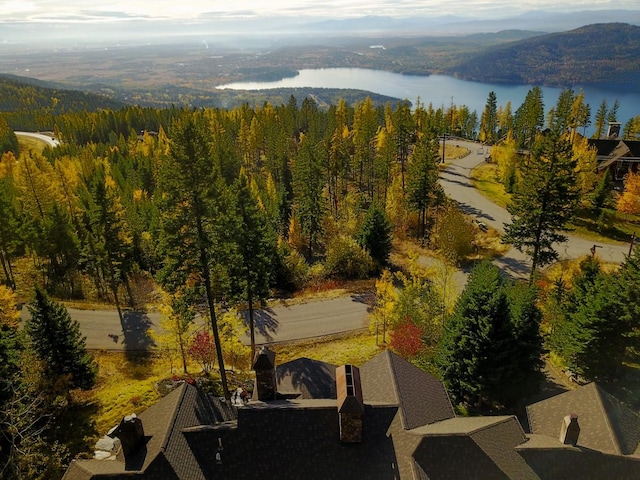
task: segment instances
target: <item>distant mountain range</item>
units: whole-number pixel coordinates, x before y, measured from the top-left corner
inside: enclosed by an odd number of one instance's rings
[[[483,53],[476,53],[443,72],[465,79],[494,83],[535,84],[560,87],[581,84],[588,84],[604,86],[617,86],[640,87],[640,27],[622,23],[607,23],[590,25],[566,32],[542,35],[486,48]]]
[[[257,45],[256,39],[261,38],[259,45],[266,46],[276,44],[284,38],[293,39],[305,44],[317,37],[346,36],[358,37],[365,36],[455,36],[510,30],[533,30],[549,33],[569,30],[597,22],[607,23],[622,22],[640,26],[640,10],[584,10],[567,13],[535,11],[512,17],[497,19],[482,19],[447,15],[397,18],[378,16],[367,16],[354,18],[310,20],[306,17],[245,17],[231,18],[212,15],[202,15],[195,23],[170,19],[155,21],[130,20],[126,22],[100,23],[73,23],[72,28],[65,28],[57,22],[49,23],[36,23],[20,22],[0,23],[0,42],[6,50],[39,44],[44,48],[59,48],[63,46],[100,44],[105,45],[126,45],[150,43],[182,42],[188,39],[235,43],[244,47]]]

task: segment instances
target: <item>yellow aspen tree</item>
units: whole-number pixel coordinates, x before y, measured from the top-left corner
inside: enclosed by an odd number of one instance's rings
[[[376,304],[370,317],[370,329],[376,334],[376,345],[380,345],[380,336],[382,337],[381,344],[386,346],[386,334],[388,330],[393,322],[393,315],[397,298],[397,293],[393,283],[393,276],[389,270],[384,270],[381,276],[376,282]]]
[[[629,214],[636,215],[640,214],[640,172],[630,172],[625,177],[625,184],[624,191],[618,199],[616,207],[619,212]]]

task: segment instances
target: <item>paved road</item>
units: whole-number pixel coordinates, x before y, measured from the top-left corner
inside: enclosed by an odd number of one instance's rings
[[[440,182],[446,194],[457,201],[465,212],[499,231],[504,233],[504,225],[511,222],[511,217],[507,210],[493,203],[472,187],[469,177],[471,170],[484,161],[487,147],[481,149],[478,143],[453,140],[453,143],[470,149],[471,154],[461,159],[456,160],[450,163],[440,176]],[[597,248],[597,255],[607,262],[621,263],[628,252],[629,245],[625,245],[597,242],[569,235],[569,240],[565,243],[556,246],[561,259],[577,258],[589,253],[592,246],[596,243],[602,248]],[[513,276],[522,278],[528,276],[530,271],[530,263],[528,257],[512,247],[504,256],[494,262]]]
[[[367,314],[368,306],[361,297],[353,295],[339,298],[290,306],[275,306],[266,310],[256,312],[256,343],[260,344],[309,338],[355,330],[363,328],[367,325]],[[159,328],[160,313],[126,312],[122,327],[116,311],[106,310],[81,310],[69,308],[69,315],[80,323],[81,332],[86,338],[87,348],[94,349],[139,351],[148,349],[153,343],[147,332]],[[23,307],[22,314],[23,321],[28,317],[28,309]],[[242,339],[245,344],[249,344],[248,336]]]
[[[49,135],[47,135],[40,133],[29,132],[15,131],[16,136],[20,137],[21,136],[35,138],[47,143],[50,147],[55,147],[59,146],[60,142],[54,138]]]

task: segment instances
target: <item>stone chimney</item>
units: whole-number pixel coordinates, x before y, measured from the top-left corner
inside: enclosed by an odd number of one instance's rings
[[[134,413],[123,418],[118,426],[111,435],[118,437],[122,446],[122,453],[127,460],[131,455],[136,453],[145,443],[145,437],[142,422]]]
[[[351,365],[344,365],[336,368],[336,382],[337,404],[339,418],[340,434],[340,441],[344,443],[360,443],[362,440],[364,407],[362,393],[359,369]]]
[[[621,123],[619,122],[609,122],[608,127],[608,129],[606,138],[611,139],[619,138],[620,137],[621,127]]]
[[[578,417],[576,413],[572,413],[564,417],[561,429],[560,436],[560,441],[564,444],[569,445],[576,446],[579,436],[580,431],[580,427],[578,423]]]
[[[255,392],[257,392],[257,398],[261,401],[266,401],[275,400],[276,396],[275,354],[276,353],[264,346],[255,355],[252,367],[256,374]]]

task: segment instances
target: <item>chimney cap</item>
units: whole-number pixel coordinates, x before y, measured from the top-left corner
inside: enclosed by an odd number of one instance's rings
[[[264,346],[257,352],[256,352],[252,367],[253,370],[269,370],[275,368],[275,358],[276,354],[266,346]]]

